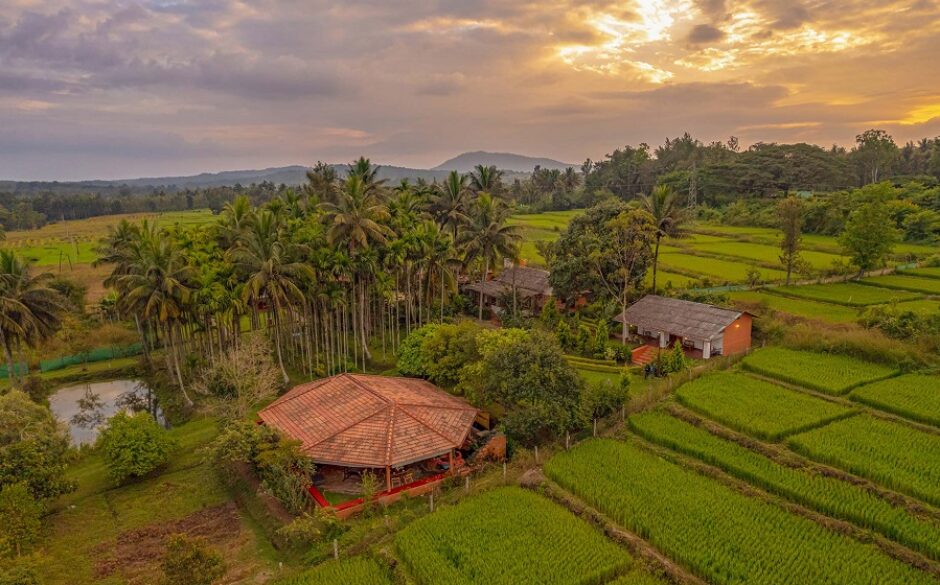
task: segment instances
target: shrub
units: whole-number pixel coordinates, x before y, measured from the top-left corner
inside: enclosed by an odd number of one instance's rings
[[[411,332],[401,343],[399,347],[398,354],[397,368],[400,374],[405,376],[424,377],[428,377],[427,363],[424,358],[424,355],[421,349],[424,339],[434,333],[440,325],[434,324],[428,324]]]
[[[10,563],[6,565],[0,563],[0,585],[42,585],[44,581],[41,578],[37,567],[46,561],[40,557],[32,556],[21,556],[16,558]]]
[[[148,412],[141,412],[131,415],[121,412],[112,417],[99,436],[97,444],[101,451],[112,478],[119,482],[132,478],[144,476],[165,464],[175,444],[163,429]]]
[[[13,553],[17,556],[21,555],[24,547],[33,542],[38,535],[41,525],[40,518],[43,511],[42,505],[33,498],[26,482],[3,486],[0,490],[0,538],[0,555]]]
[[[605,416],[620,408],[629,399],[629,377],[623,374],[617,384],[607,379],[586,385],[581,394],[581,410],[584,421],[590,421],[596,418]]]
[[[543,305],[540,315],[540,321],[547,327],[551,329],[555,328],[561,318],[554,300],[551,299]]]
[[[162,565],[164,576],[162,585],[210,585],[225,573],[224,561],[219,553],[207,547],[205,541],[200,538],[192,538],[182,534],[176,534],[168,537],[166,542],[167,550]]]
[[[629,361],[631,356],[631,349],[629,345],[626,345],[618,341],[607,341],[604,357],[605,359],[621,363],[625,363]]]

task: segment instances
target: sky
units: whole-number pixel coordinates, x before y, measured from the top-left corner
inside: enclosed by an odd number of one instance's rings
[[[385,164],[428,168],[466,150],[488,150],[550,157],[572,163],[601,158],[619,146],[644,142],[655,146],[686,131],[706,142],[736,136],[744,146],[760,141],[850,145],[865,128],[884,128],[899,142],[940,135],[940,2],[933,0],[631,0],[624,2],[565,0],[530,1],[448,0],[159,0],[131,2],[92,0],[1,0],[0,5],[0,179],[63,180],[154,176],[350,160],[362,154]]]

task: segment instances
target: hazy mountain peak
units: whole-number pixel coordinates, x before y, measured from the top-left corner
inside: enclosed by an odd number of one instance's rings
[[[553,159],[541,157],[533,157],[511,153],[502,153],[482,151],[465,152],[448,160],[433,168],[432,170],[445,171],[456,170],[463,173],[470,172],[478,165],[493,165],[502,170],[522,172],[532,172],[536,165],[543,168],[563,170],[568,167],[578,168],[579,165],[561,162]]]

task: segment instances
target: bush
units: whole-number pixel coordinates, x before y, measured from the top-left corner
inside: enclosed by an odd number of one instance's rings
[[[940,335],[940,315],[925,315],[899,308],[897,304],[893,303],[886,306],[876,306],[868,308],[859,320],[860,324],[868,328],[877,328],[890,337],[896,339],[909,339],[923,335]]]
[[[630,346],[617,341],[607,341],[604,358],[610,360],[620,363],[625,363],[629,361],[631,356],[631,350]]]
[[[407,376],[422,377],[426,378],[428,375],[428,365],[424,358],[424,355],[421,349],[424,339],[434,333],[440,325],[434,324],[428,324],[411,332],[401,343],[399,347],[398,354],[397,368],[400,374]]]
[[[587,385],[581,394],[581,410],[583,421],[586,423],[594,419],[608,415],[620,408],[629,398],[629,376],[622,375],[618,384],[606,380]]]
[[[47,561],[40,557],[30,556],[21,556],[14,559],[11,564],[5,565],[0,562],[0,585],[42,585],[43,581],[39,575],[38,566]]]
[[[208,547],[202,538],[192,538],[182,534],[176,534],[168,537],[166,543],[167,551],[162,564],[164,574],[163,585],[210,585],[225,573],[225,566],[221,555]]]
[[[40,520],[43,509],[42,505],[33,498],[26,482],[3,486],[0,490],[0,539],[0,555],[14,554],[19,557],[22,553],[23,548],[34,541],[38,535],[41,525]]]
[[[101,450],[110,474],[113,479],[120,482],[132,477],[136,478],[144,476],[165,464],[175,444],[165,431],[148,412],[141,412],[131,415],[121,412],[112,417],[98,438],[97,445]]]

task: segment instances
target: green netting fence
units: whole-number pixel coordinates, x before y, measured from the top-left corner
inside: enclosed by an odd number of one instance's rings
[[[73,365],[90,363],[138,355],[142,352],[142,343],[136,343],[124,346],[113,346],[98,348],[84,353],[60,357],[41,361],[40,364],[40,371],[45,372],[61,369]]]
[[[15,373],[19,376],[25,376],[28,372],[28,364],[24,362],[20,363],[16,363],[13,365]],[[9,370],[8,365],[4,363],[0,368],[0,379],[5,379],[9,378]]]

